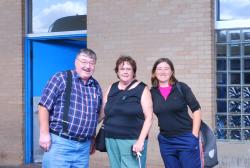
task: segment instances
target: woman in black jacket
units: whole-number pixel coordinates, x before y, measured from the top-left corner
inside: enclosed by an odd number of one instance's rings
[[[190,88],[187,84],[180,82],[176,79],[174,74],[175,72],[173,64],[168,58],[159,58],[154,64],[152,71],[152,75],[151,79],[152,85],[151,91],[153,102],[153,110],[156,115],[158,119],[158,124],[160,129],[160,133],[158,136],[158,138],[161,154],[166,168],[201,168],[201,163],[199,145],[199,131],[201,120],[201,114],[199,102],[196,99]],[[192,119],[188,112],[188,106],[192,112]]]

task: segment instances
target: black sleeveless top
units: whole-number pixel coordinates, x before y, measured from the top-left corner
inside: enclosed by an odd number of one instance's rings
[[[105,120],[104,122],[105,134],[107,138],[128,139],[137,139],[139,136],[145,120],[144,115],[141,104],[141,97],[144,89],[146,85],[142,82],[139,83],[135,88],[128,90],[119,90],[118,86],[118,82],[117,82],[112,85],[108,95],[107,102],[104,109],[105,113]]]

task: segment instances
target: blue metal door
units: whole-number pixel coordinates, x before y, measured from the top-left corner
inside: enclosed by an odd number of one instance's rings
[[[25,68],[26,66],[26,97],[25,108],[26,118],[25,131],[26,137],[25,144],[26,142],[25,151],[25,163],[40,162],[42,158],[43,152],[40,148],[38,143],[39,139],[39,131],[37,107],[38,102],[42,93],[43,88],[45,87],[46,83],[52,76],[56,72],[70,69],[74,69],[74,60],[76,55],[80,48],[86,48],[86,42],[85,38],[81,37],[69,37],[48,39],[44,38],[40,39],[27,39],[26,42],[27,42]]]

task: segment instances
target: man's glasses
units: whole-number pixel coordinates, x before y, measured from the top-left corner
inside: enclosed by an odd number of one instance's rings
[[[92,67],[94,67],[96,63],[94,62],[96,61],[90,61],[90,62],[85,60],[81,60],[77,58],[77,59],[83,66],[87,66],[88,65]]]

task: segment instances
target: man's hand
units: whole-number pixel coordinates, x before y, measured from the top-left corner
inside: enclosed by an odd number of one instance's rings
[[[45,151],[49,151],[51,144],[51,138],[49,133],[47,134],[41,134],[40,132],[39,144],[41,148]]]

